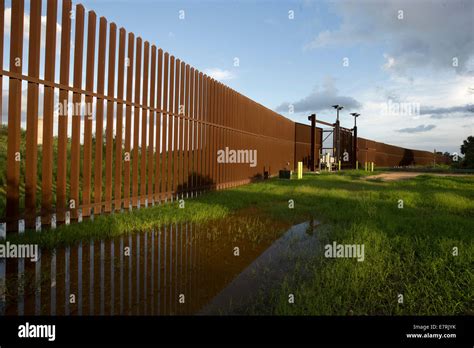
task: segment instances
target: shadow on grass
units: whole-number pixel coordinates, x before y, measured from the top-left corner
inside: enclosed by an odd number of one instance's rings
[[[196,198],[186,200],[185,208],[181,209],[176,202],[125,213],[98,217],[94,220],[60,227],[53,231],[38,233],[27,231],[23,236],[9,235],[7,240],[14,242],[22,241],[51,247],[76,243],[82,240],[111,238],[124,233],[143,231],[169,223],[184,222],[203,222],[217,219],[232,218],[232,214],[245,209],[254,209],[275,219],[295,223],[303,221],[312,217],[327,223],[350,226],[353,222],[361,222],[383,230],[388,234],[411,233],[415,227],[418,234],[431,234],[433,238],[441,237],[448,231],[461,238],[465,238],[463,233],[473,226],[462,214],[443,210],[441,206],[437,208],[429,204],[415,204],[427,200],[431,192],[444,192],[470,199],[472,195],[471,191],[460,188],[453,193],[453,189],[437,189],[419,179],[415,185],[409,181],[385,183],[377,183],[332,176],[318,176],[299,180],[286,180],[272,179],[232,189],[210,192]],[[404,209],[398,209],[398,200],[411,193]],[[289,208],[291,199],[295,208]]]

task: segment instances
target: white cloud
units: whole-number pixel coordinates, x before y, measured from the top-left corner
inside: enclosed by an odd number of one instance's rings
[[[391,78],[389,82],[380,85],[354,92],[353,96],[364,105],[360,110],[361,116],[358,120],[359,132],[360,136],[395,145],[416,149],[432,150],[434,146],[439,150],[452,152],[458,151],[463,139],[472,134],[474,126],[474,114],[471,110],[473,102],[471,91],[473,84],[472,77],[456,74],[452,72],[439,72],[434,75],[417,77],[414,81],[398,78]],[[384,114],[383,110],[387,108],[389,101],[393,103],[412,103],[421,107],[418,115],[408,114]],[[429,129],[419,125],[436,125]],[[343,118],[343,123],[348,122],[349,118]]]
[[[416,67],[430,67],[434,69],[455,69],[458,74],[474,74],[474,63],[472,58],[474,54],[474,39],[472,21],[474,10],[474,1],[468,0],[433,1],[389,0],[380,1],[363,0],[359,1],[342,1],[334,2],[334,9],[341,19],[340,27],[333,30],[326,30],[321,32],[309,43],[305,47],[309,49],[371,44],[388,45],[387,57],[388,61],[384,66],[395,73],[406,74],[409,69]],[[458,66],[453,66],[453,58],[457,58]],[[403,11],[403,19],[400,19],[400,11]]]
[[[396,62],[395,63],[395,58],[388,55],[389,54],[384,54],[384,58],[386,59],[386,63],[383,66],[383,67],[385,70],[389,70],[393,68],[395,66]]]
[[[234,79],[236,76],[234,72],[229,70],[226,70],[218,68],[209,68],[204,70],[204,72],[209,76],[219,81],[222,81]]]

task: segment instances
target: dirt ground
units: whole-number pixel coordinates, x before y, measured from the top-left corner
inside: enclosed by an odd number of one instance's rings
[[[420,175],[426,175],[426,174],[434,176],[462,176],[462,174],[446,173],[433,173],[413,172],[386,172],[388,173],[383,173],[367,177],[366,178],[367,180],[380,179],[384,181],[393,181],[410,179]]]

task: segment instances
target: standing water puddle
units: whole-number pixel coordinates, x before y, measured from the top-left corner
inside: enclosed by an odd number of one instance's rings
[[[235,216],[226,220],[203,225],[189,224],[175,224],[147,232],[128,235],[109,240],[93,241],[55,250],[42,250],[39,259],[36,263],[26,259],[0,259],[0,315],[155,315],[214,314],[228,311],[230,304],[244,304],[263,286],[280,282],[295,264],[293,257],[315,253],[317,240],[312,222],[295,225],[282,235],[287,227],[264,218]]]
[[[247,305],[252,303],[253,297],[258,295],[263,292],[268,294],[275,285],[280,284],[284,281],[286,276],[296,271],[298,261],[310,258],[318,249],[318,238],[316,237],[315,222],[305,222],[292,227],[280,238],[276,241],[266,250],[241,273],[207,305],[201,310],[199,314],[232,314],[235,309],[239,310]]]

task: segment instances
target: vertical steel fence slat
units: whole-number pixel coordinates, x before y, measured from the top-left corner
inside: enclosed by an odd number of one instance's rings
[[[68,104],[69,100],[68,91],[64,89],[59,89],[59,103],[63,106],[59,109],[58,118],[58,147],[56,192],[57,200],[56,198],[57,221],[64,222],[64,211],[66,206],[67,154],[68,130]],[[70,0],[63,0],[61,27],[61,40],[60,63],[60,85],[69,86],[70,55],[71,37],[71,15],[72,4]]]
[[[213,123],[211,135],[212,140],[211,159],[211,178],[213,184],[211,188],[216,190],[218,182],[217,172],[218,174],[217,157],[217,145],[218,147],[217,140],[217,117],[219,105],[218,94],[218,83],[215,79],[211,79],[212,85],[212,90],[211,99],[212,105],[211,118],[211,122]]]
[[[179,91],[180,83],[180,74],[181,60],[176,58],[175,65],[175,71],[174,94],[174,107],[173,138],[173,188],[172,190],[173,194],[173,198],[176,199],[177,195],[179,175],[178,170],[179,166],[178,162],[179,140],[179,128],[180,122],[178,114],[179,114],[179,105],[180,89]]]
[[[128,38],[127,69],[127,76],[126,99],[127,103],[126,108],[125,140],[124,152],[124,207],[128,209],[130,204],[130,175],[131,145],[132,119],[132,107],[130,104],[132,100],[133,79],[134,59],[134,43],[135,41],[133,33],[129,33]]]
[[[175,71],[175,60],[174,56],[170,56],[169,61],[169,83],[168,116],[168,140],[167,163],[167,198],[171,198],[173,195],[173,184],[172,180],[173,176],[172,168],[173,162],[173,151],[174,153],[173,144],[173,121],[174,101],[174,93]]]
[[[100,214],[102,210],[102,176],[103,170],[102,171],[103,162],[102,164],[103,152],[103,126],[104,106],[104,102],[103,98],[99,96],[96,101],[96,124],[95,147],[94,182],[94,214]],[[104,94],[105,77],[106,43],[107,20],[101,16],[99,27],[98,67],[97,78],[97,92],[100,96]]]
[[[187,95],[187,86],[188,82],[186,76],[186,65],[183,61],[181,64],[180,81],[180,103],[181,107],[180,130],[179,140],[180,146],[180,154],[179,165],[180,163],[179,173],[180,181],[179,179],[180,191],[181,191],[180,196],[184,198],[185,196],[186,164],[186,143],[187,121],[186,117],[188,113],[188,105],[186,101]]]
[[[211,99],[212,87],[210,78],[206,75],[204,80],[206,97],[204,103],[205,101],[206,114],[205,112],[206,118],[206,122],[210,122],[206,126],[206,147],[205,151],[206,157],[206,190],[211,189],[212,184],[211,167],[211,163],[212,129],[211,125],[212,120],[211,118],[212,108]]]
[[[154,194],[155,200],[161,200],[161,190],[162,176],[161,167],[163,160],[161,157],[161,142],[162,116],[162,112],[156,112],[156,134],[155,161]],[[162,110],[162,83],[163,75],[162,71],[163,61],[163,53],[162,49],[158,49],[158,60],[156,90],[156,106],[158,110]]]
[[[222,83],[218,82],[217,89],[218,94],[217,95],[218,108],[217,113],[217,125],[221,126],[223,122],[224,96],[222,85]],[[222,188],[223,176],[223,172],[224,162],[219,162],[217,168],[217,173],[218,189]],[[222,144],[223,128],[217,126],[217,141],[216,156],[218,152],[217,151],[222,150]]]
[[[41,174],[42,186],[42,223],[48,225],[51,223],[52,201],[52,177],[53,173],[52,169],[53,159],[53,116],[54,88],[46,85],[44,89],[43,126],[42,147],[42,170]],[[46,32],[45,59],[44,79],[48,82],[54,82],[56,53],[57,7],[57,0],[48,0],[47,7]]]
[[[167,148],[168,140],[168,127],[169,123],[168,110],[168,93],[169,71],[169,55],[166,51],[164,55],[163,72],[163,100],[162,107],[163,111],[162,116],[162,140],[161,146],[162,150],[161,157],[161,185],[160,200],[167,200],[168,184],[168,172],[167,168],[168,158],[168,152]]]
[[[234,90],[232,90],[233,106],[233,117],[232,115],[233,123],[233,145],[234,149],[240,148],[239,147],[239,134],[240,134],[238,130],[239,122],[239,112],[238,93]],[[238,181],[240,177],[239,175],[238,168],[238,164],[234,164],[233,173],[233,178],[234,186],[238,185]]]
[[[214,120],[215,128],[214,126],[215,142],[215,146],[213,151],[215,158],[215,184],[216,182],[215,188],[220,190],[221,179],[220,175],[222,164],[218,159],[218,150],[220,150],[220,143],[221,139],[220,138],[221,134],[220,121],[221,110],[222,106],[221,87],[220,82],[216,80],[215,83],[215,109]]]
[[[213,181],[214,178],[213,173],[213,162],[212,158],[214,136],[213,131],[213,109],[214,111],[213,100],[214,100],[213,95],[214,89],[212,79],[208,76],[206,80],[207,86],[207,96],[208,122],[208,132],[207,137],[208,145],[207,154],[208,158],[207,160],[208,182],[208,189],[212,189]]]
[[[116,119],[115,154],[115,176],[114,178],[115,182],[114,197],[115,201],[114,205],[116,210],[120,210],[122,205],[122,171],[123,155],[122,151],[123,141],[123,102],[118,102],[117,105]],[[118,65],[117,96],[118,100],[123,100],[124,94],[124,84],[125,62],[125,48],[126,32],[124,28],[120,28],[119,33],[119,46]]]
[[[137,202],[139,191],[138,192],[139,170],[139,141],[140,113],[140,109],[138,106],[140,103],[141,72],[142,48],[142,40],[139,36],[136,41],[136,54],[135,61],[136,59],[135,74],[135,84],[134,95],[135,99],[134,116],[134,121],[133,132],[134,136],[133,143],[133,147],[132,190],[132,206],[137,208]]]
[[[225,147],[226,146],[230,148],[228,149],[232,149],[230,142],[229,133],[229,128],[228,130],[229,125],[230,115],[231,117],[229,105],[230,107],[229,93],[229,89],[228,87],[224,85],[225,97],[225,104],[224,123],[226,127],[224,130],[224,135],[223,146]],[[229,185],[229,174],[231,169],[232,163],[230,163],[225,166],[224,171],[224,188],[227,188]]]
[[[218,150],[225,150],[225,135],[226,131],[225,126],[226,110],[226,95],[225,86],[220,82],[220,95],[221,105],[219,118],[219,122],[222,127],[220,129],[219,145]],[[222,162],[220,168],[220,185],[221,189],[225,187],[225,174],[226,170],[227,162]]]
[[[234,130],[233,129],[232,136],[232,144],[234,149],[238,148],[237,141],[237,134],[238,134],[236,130],[237,126],[237,121],[238,113],[237,115],[238,110],[237,105],[237,97],[236,93],[233,89],[232,92],[232,98],[233,102],[232,113],[232,126]],[[233,175],[232,179],[233,183],[233,186],[235,186],[238,179],[238,173],[236,169],[236,163],[232,171]]]
[[[16,221],[19,215],[19,201],[20,167],[21,155],[20,151],[21,125],[21,80],[19,79],[10,77],[9,82],[8,122],[7,164],[7,193],[6,212],[10,229],[17,230]],[[23,65],[23,32],[24,10],[24,0],[19,0],[12,3],[10,51],[10,70],[15,73],[21,74]]]
[[[204,179],[203,186],[204,190],[207,190],[210,180],[209,156],[210,148],[210,128],[208,123],[210,120],[209,116],[210,108],[209,96],[210,88],[209,80],[206,74],[202,74],[203,94],[203,101],[202,99],[204,122],[204,132],[203,137],[204,141],[203,152],[203,170],[205,181]]]
[[[112,191],[113,149],[114,108],[115,107],[114,102],[109,99],[107,101],[106,142],[105,171],[105,212],[107,213],[111,212],[112,195]],[[108,53],[109,57],[108,66],[108,70],[107,97],[114,97],[115,85],[115,75],[116,53],[116,36],[117,28],[115,23],[110,23],[109,30],[109,46]]]
[[[197,180],[196,185],[198,194],[202,194],[202,184],[204,175],[203,168],[203,156],[204,138],[203,140],[204,127],[202,122],[203,120],[203,102],[202,73],[196,69],[196,75],[195,77],[196,81],[195,85],[197,92],[196,100],[198,133],[197,140],[198,147],[197,148]]]
[[[70,197],[74,202],[74,209],[71,210],[71,216],[73,219],[77,219],[77,208],[79,204],[79,186],[80,164],[80,152],[81,116],[80,108],[82,97],[80,93],[73,93],[72,133],[71,144],[71,156]],[[83,63],[84,24],[84,7],[81,5],[76,5],[76,25],[74,61],[74,87],[80,89],[82,85]],[[86,105],[85,111],[89,110]]]
[[[196,187],[195,183],[196,179],[196,130],[197,132],[196,113],[195,102],[196,98],[195,79],[194,80],[195,72],[194,67],[190,67],[189,76],[189,80],[190,86],[188,90],[189,91],[190,121],[190,130],[189,149],[188,147],[189,155],[188,161],[189,184],[189,194],[194,196]]]
[[[189,177],[189,165],[190,161],[189,157],[190,147],[189,145],[190,139],[189,140],[190,130],[192,126],[190,122],[191,115],[190,110],[191,110],[190,101],[190,95],[191,91],[190,86],[190,75],[189,66],[190,65],[186,64],[185,69],[185,97],[184,101],[186,118],[184,121],[185,128],[184,131],[184,137],[183,141],[184,145],[183,149],[184,153],[183,178],[183,188],[184,186],[183,196],[187,197],[190,193],[190,189],[191,187]]]
[[[156,46],[154,45],[152,46],[151,55],[150,82],[150,96],[149,103],[151,110],[149,114],[149,128],[148,151],[148,201],[150,202],[154,199],[153,184],[154,183],[153,179],[154,169],[155,169],[153,161],[155,148],[154,144],[155,126],[155,111],[152,110],[155,108],[155,99],[156,77]]]
[[[202,193],[202,183],[204,174],[203,171],[202,159],[203,157],[203,148],[204,144],[203,137],[203,133],[204,127],[202,122],[203,120],[203,98],[202,79],[202,75],[196,68],[195,73],[195,87],[197,91],[196,98],[197,120],[197,176],[196,185],[198,194]]]
[[[180,76],[179,99],[179,115],[178,122],[179,120],[178,133],[179,150],[178,155],[179,156],[178,163],[178,187],[177,192],[180,199],[184,194],[183,188],[184,178],[183,179],[184,172],[184,146],[185,128],[186,122],[185,118],[186,114],[185,91],[185,63],[181,61],[180,66]]]
[[[228,137],[228,123],[230,115],[229,108],[229,92],[227,86],[224,85],[223,88],[224,88],[225,100],[225,107],[223,117],[225,129],[224,127],[224,133],[222,146],[224,147],[228,146],[231,150],[232,149],[229,145],[230,145]],[[228,182],[229,167],[233,164],[232,163],[228,163],[223,169],[224,169],[224,188],[227,188]]]
[[[26,221],[26,227],[31,228],[35,227],[36,204],[37,176],[37,154],[38,148],[37,144],[38,136],[38,113],[39,85],[29,81],[27,96],[27,120],[25,166],[25,199]],[[39,77],[40,52],[41,26],[41,0],[31,2],[30,9],[29,53],[28,68],[28,75],[37,78]],[[3,69],[3,9],[4,1],[0,1],[0,51],[0,69]],[[0,84],[0,92],[2,87],[1,81]],[[0,101],[0,113],[2,105]],[[2,98],[1,91],[0,93],[0,99]],[[4,79],[0,76],[0,81]],[[1,116],[0,118],[0,126],[1,124]]]
[[[196,130],[195,131],[195,157],[196,161],[195,166],[195,188],[194,190],[196,194],[199,194],[200,188],[200,182],[202,174],[201,169],[200,162],[201,154],[200,156],[201,148],[201,136],[200,138],[201,130],[201,122],[200,124],[201,110],[200,103],[201,95],[199,75],[199,71],[196,69],[194,69],[194,109]]]
[[[92,165],[92,131],[93,117],[91,114],[89,117],[85,117],[84,122],[84,138],[83,171],[83,205],[88,207],[82,210],[84,218],[90,215],[91,189]],[[96,36],[96,25],[97,17],[94,11],[89,11],[88,18],[88,34],[87,45],[86,90],[91,91],[94,89],[95,50]],[[86,94],[85,101],[86,105],[92,105],[93,101],[93,97]]]
[[[147,188],[146,170],[147,166],[147,132],[148,110],[147,111],[148,103],[148,95],[149,61],[149,42],[145,41],[144,45],[143,58],[143,71],[142,76],[143,80],[142,95],[142,104],[144,106],[140,108],[142,117],[141,130],[141,143],[140,166],[140,188],[141,204],[142,206],[145,199]]]
[[[218,162],[218,151],[220,148],[220,142],[221,128],[219,127],[220,123],[220,119],[222,104],[220,82],[215,79],[215,93],[214,97],[215,99],[214,128],[214,136],[215,134],[213,157],[214,155],[214,171],[215,185],[215,189],[219,189],[221,181],[220,174],[222,164]]]
[[[200,150],[197,155],[201,158],[198,161],[200,175],[199,176],[198,185],[201,192],[203,192],[203,187],[205,183],[206,170],[205,159],[205,148],[207,141],[205,137],[206,131],[206,125],[202,122],[206,119],[205,115],[206,111],[204,103],[205,103],[205,88],[203,73],[199,72],[198,78],[199,86],[199,119],[201,122],[199,129],[199,136]]]

